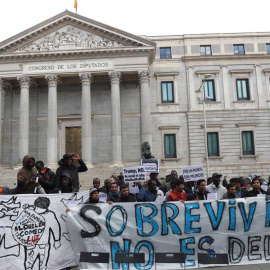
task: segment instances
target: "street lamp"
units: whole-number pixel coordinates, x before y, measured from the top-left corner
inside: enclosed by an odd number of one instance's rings
[[[204,131],[205,149],[206,161],[207,173],[207,177],[209,177],[209,166],[208,153],[208,149],[207,132],[206,119],[205,102],[210,99],[207,97],[205,97],[205,91],[203,88],[203,98],[197,98],[198,102],[202,101],[203,105],[203,109],[204,125]],[[204,86],[206,79],[210,78],[211,76],[211,74],[204,74],[202,82],[199,88],[194,92],[199,93],[200,93],[203,86]]]

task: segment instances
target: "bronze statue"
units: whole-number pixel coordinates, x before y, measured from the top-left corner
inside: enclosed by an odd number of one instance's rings
[[[141,150],[142,148],[142,157],[143,161],[145,159],[150,159],[155,158],[151,153],[151,148],[149,143],[148,142],[144,142],[142,145]]]

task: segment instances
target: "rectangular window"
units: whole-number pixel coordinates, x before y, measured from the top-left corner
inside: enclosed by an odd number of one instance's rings
[[[245,53],[244,44],[235,44],[233,45],[234,55],[244,55]]]
[[[208,152],[208,156],[219,156],[219,141],[218,132],[208,132],[207,134]]]
[[[205,80],[204,84],[205,98],[207,100],[216,101],[215,95],[215,91],[214,80]]]
[[[165,134],[164,137],[165,158],[176,158],[176,141],[175,134]]]
[[[171,47],[161,47],[160,50],[160,59],[170,59],[172,58],[171,51]]]
[[[162,103],[174,103],[174,95],[173,82],[161,82],[161,91]]]
[[[200,48],[200,55],[203,56],[211,56],[212,54],[211,45],[201,45]]]
[[[270,43],[266,43],[266,46],[267,54],[270,54]]]
[[[249,85],[249,80],[247,79],[238,79],[236,80],[237,94],[237,99],[240,100],[250,100]]]
[[[254,142],[254,140],[253,131],[242,131],[242,147],[243,155],[255,155]]]

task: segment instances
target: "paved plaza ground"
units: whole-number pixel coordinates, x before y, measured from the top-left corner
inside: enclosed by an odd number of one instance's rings
[[[270,270],[270,263],[267,263],[263,264],[258,264],[242,265],[232,266],[226,267],[228,266],[217,267],[213,267],[201,268],[199,269],[210,270],[228,270],[226,269],[235,270]],[[73,267],[72,270],[77,270],[77,268],[75,267]],[[159,270],[158,268],[155,270]],[[195,269],[194,267],[193,269]],[[197,267],[196,269],[198,269]],[[175,270],[177,270],[176,268]]]

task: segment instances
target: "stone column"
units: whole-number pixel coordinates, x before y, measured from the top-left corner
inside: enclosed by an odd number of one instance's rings
[[[121,74],[122,73],[114,71],[116,72],[111,72],[109,73],[109,77],[111,84],[111,131],[112,150],[111,148],[112,154],[111,163],[117,165],[122,166],[122,146],[121,125],[121,117],[120,96],[120,84]]]
[[[152,133],[150,104],[149,91],[149,84],[150,80],[149,75],[149,71],[143,71],[139,72],[139,77],[141,93],[141,143],[148,142],[152,148]]]
[[[230,96],[228,84],[228,78],[227,74],[228,74],[227,68],[226,66],[222,66],[222,77],[223,87],[224,103],[224,109],[227,110],[225,109],[230,109]]]
[[[49,167],[55,167],[57,163],[57,109],[57,87],[58,79],[57,75],[51,74],[45,76],[46,79],[48,83],[48,106],[47,127],[47,163]]]
[[[0,78],[0,168],[2,164],[2,105],[3,107],[2,102],[2,93],[4,90],[4,82],[2,78]]]
[[[82,119],[81,123],[82,133],[82,158],[89,168],[89,167],[93,167],[92,162],[92,150],[91,117],[91,89],[92,75],[89,73],[81,73],[83,74],[79,74],[82,85],[82,114],[81,119]]]
[[[19,164],[21,164],[24,156],[29,154],[29,94],[30,80],[29,76],[24,75],[16,78],[19,81],[21,89],[20,100],[20,107],[19,126]]]
[[[258,108],[260,109],[265,108],[265,99],[262,87],[262,81],[261,70],[261,66],[259,65],[255,65],[256,71],[257,88],[258,98]],[[252,83],[251,79],[250,82],[251,83]]]
[[[189,94],[190,110],[193,111],[195,110],[197,106],[196,103],[197,102],[195,94],[194,83],[194,71],[192,67],[188,67],[187,69],[188,75],[187,77],[188,81],[187,83],[189,87]]]

